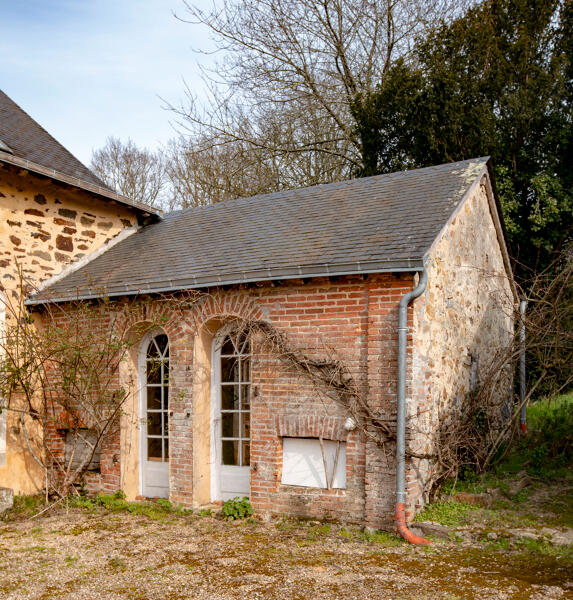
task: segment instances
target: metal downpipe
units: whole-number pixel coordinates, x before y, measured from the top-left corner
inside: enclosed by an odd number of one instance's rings
[[[520,303],[520,315],[521,319],[520,328],[520,366],[519,370],[520,388],[520,392],[519,396],[521,409],[520,414],[520,430],[525,434],[527,434],[527,421],[526,392],[526,348],[525,344],[526,340],[525,319],[525,315],[527,304],[527,300],[522,300]]]
[[[406,409],[406,375],[407,353],[407,309],[410,302],[420,296],[426,289],[428,277],[425,267],[420,274],[419,283],[414,289],[404,295],[400,301],[399,308],[398,343],[398,379],[396,455],[397,460],[396,481],[396,499],[395,522],[398,533],[406,540],[413,544],[432,544],[429,540],[414,534],[407,528],[405,510],[406,495],[405,478],[405,457]]]

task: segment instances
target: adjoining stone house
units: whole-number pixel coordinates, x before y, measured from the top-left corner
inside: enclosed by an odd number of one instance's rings
[[[70,265],[98,252],[110,241],[120,239],[148,220],[157,218],[153,210],[119,195],[104,184],[4,93],[0,90],[0,333],[19,303],[22,284],[32,291],[50,277],[58,275]],[[44,487],[44,474],[30,454],[18,413],[4,410],[0,415],[0,487],[12,488],[15,492],[30,493]],[[37,431],[27,420],[32,434],[31,444],[40,452]]]
[[[161,327],[146,335],[135,348],[121,375],[139,381],[126,406],[113,460],[108,456],[98,484],[104,492],[122,488],[128,497],[161,496],[188,507],[248,494],[256,511],[340,520],[390,527],[396,503],[396,443],[376,444],[358,422],[356,409],[335,401],[331,390],[306,377],[259,336],[246,346],[234,329],[241,323],[262,323],[284,336],[289,349],[311,361],[335,357],[376,422],[396,431],[400,336],[405,340],[406,439],[405,488],[399,495],[409,516],[425,502],[433,467],[430,460],[411,456],[431,453],[440,422],[456,413],[497,348],[506,346],[513,332],[512,308],[516,299],[498,206],[492,186],[488,160],[483,158],[422,169],[266,195],[172,213],[159,222],[148,225],[26,300],[29,307],[41,313],[43,304],[96,299],[105,294],[129,303],[144,296],[149,300],[144,309],[134,303],[133,325],[148,322],[150,312],[161,317]],[[420,295],[409,303],[398,335],[400,301],[415,288]],[[174,310],[164,299],[181,297],[194,290],[193,301]],[[161,364],[161,376],[147,374],[148,364]],[[500,400],[511,399],[511,376]]]

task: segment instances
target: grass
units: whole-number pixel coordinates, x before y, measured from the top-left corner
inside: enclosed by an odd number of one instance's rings
[[[20,519],[24,520],[31,517],[41,511],[46,506],[44,494],[29,495],[15,495],[13,507],[4,514],[1,519],[5,521]]]
[[[172,505],[169,500],[161,498],[153,501],[135,502],[129,502],[125,500],[125,495],[122,491],[118,491],[111,495],[99,494],[94,498],[80,497],[70,499],[69,506],[76,508],[82,508],[90,510],[94,510],[100,507],[112,512],[126,512],[136,515],[142,515],[154,520],[161,520],[170,515],[174,514],[181,514],[193,512]]]
[[[496,488],[501,492],[501,499],[496,500],[493,509],[485,509],[464,502],[442,501],[426,506],[416,517],[415,521],[433,521],[451,527],[477,523],[484,527],[532,527],[548,525],[573,527],[573,493],[566,483],[558,497],[536,504],[534,500],[535,490],[542,484],[571,481],[573,477],[573,392],[549,400],[543,399],[532,404],[528,411],[528,435],[515,439],[512,446],[501,461],[484,474],[478,475],[466,468],[458,480],[447,482],[441,491],[446,495],[452,495],[458,492],[481,494]],[[526,474],[532,479],[525,488],[512,494],[512,485]],[[523,542],[523,548],[534,551],[535,543]],[[497,545],[501,548],[506,542],[500,540],[487,546]]]
[[[529,435],[516,440],[506,460],[497,465],[495,471],[498,476],[511,475],[523,470],[530,475],[548,481],[558,478],[569,478],[573,476],[571,468],[573,461],[573,392],[550,399],[541,399],[529,405],[527,415]]]
[[[450,501],[452,502],[437,502],[426,506],[421,512],[416,515],[414,521],[418,522],[431,521],[439,523],[446,526],[460,526],[466,524],[469,520],[469,515],[474,511],[481,510],[478,506],[464,502]]]

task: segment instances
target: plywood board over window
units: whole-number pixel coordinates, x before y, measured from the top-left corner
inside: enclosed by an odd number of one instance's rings
[[[66,465],[69,465],[71,460],[71,468],[76,469],[81,467],[87,470],[96,471],[100,471],[100,458],[101,450],[98,444],[97,435],[95,431],[84,429],[74,431],[70,431],[66,434],[65,457]]]
[[[294,438],[284,437],[283,442],[283,461],[282,480],[283,484],[307,487],[326,488],[337,488],[342,489],[346,488],[346,446],[344,442],[325,440],[313,438]]]

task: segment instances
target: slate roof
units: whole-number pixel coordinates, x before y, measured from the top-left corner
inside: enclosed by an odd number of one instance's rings
[[[487,170],[487,157],[450,164],[238,199],[208,206],[170,213],[160,222],[144,227],[72,273],[52,283],[28,300],[27,304],[98,297],[104,294],[116,296],[257,281],[344,274],[420,270],[430,247],[477,177]]]
[[[118,194],[100,179],[65,148],[38,123],[0,89],[0,161],[32,171],[95,193],[142,210],[147,213],[156,213],[154,209],[131,200]]]

